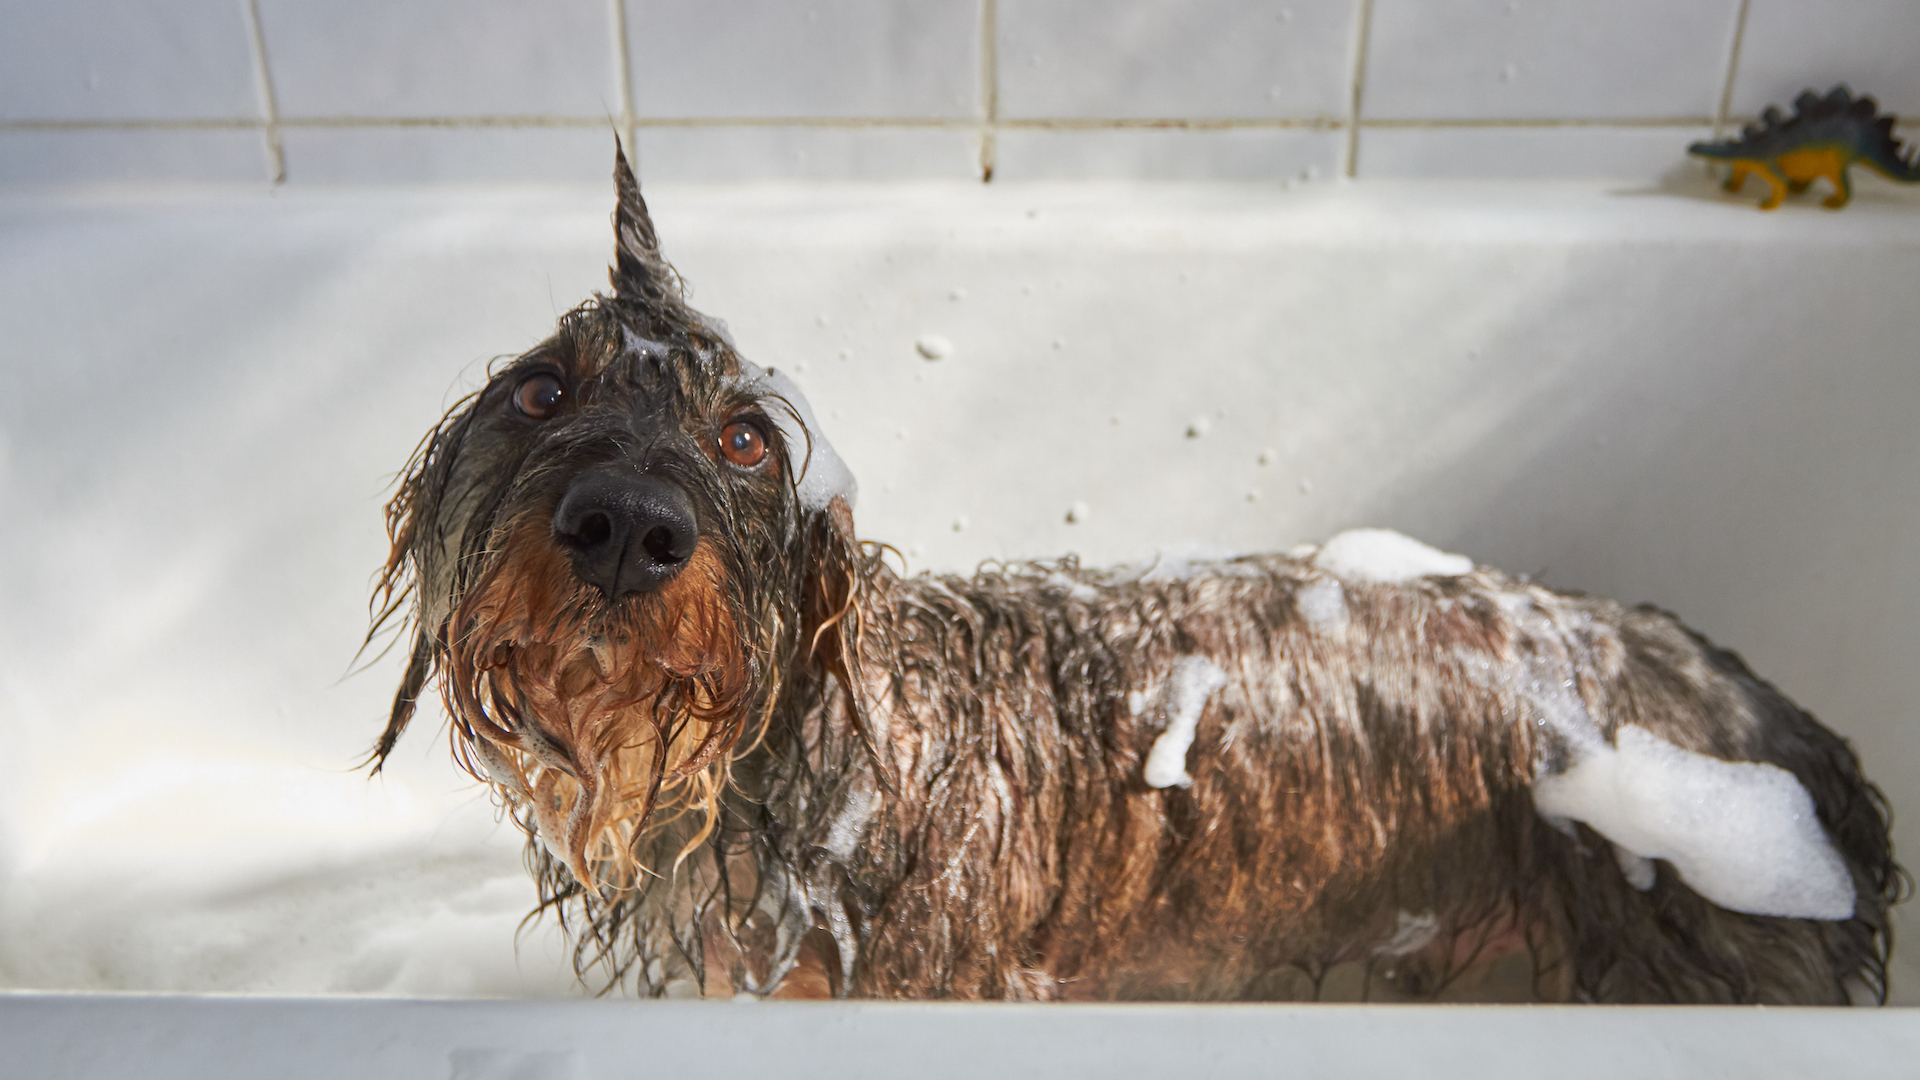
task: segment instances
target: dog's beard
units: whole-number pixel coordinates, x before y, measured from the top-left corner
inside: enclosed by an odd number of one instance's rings
[[[632,889],[643,870],[635,856],[647,831],[682,813],[705,815],[689,846],[699,844],[712,829],[727,752],[740,736],[752,682],[722,559],[710,541],[700,541],[686,566],[660,590],[609,604],[595,588],[581,583],[541,519],[506,529],[496,557],[459,601],[446,626],[442,689],[453,723],[454,754],[466,770],[494,787],[514,814],[589,891]]]

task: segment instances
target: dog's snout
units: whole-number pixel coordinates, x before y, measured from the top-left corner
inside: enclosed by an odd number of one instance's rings
[[[698,525],[690,500],[678,487],[656,477],[593,471],[575,478],[553,514],[553,533],[570,551],[576,574],[601,590],[611,600],[656,589],[674,577],[692,555],[698,540]]]

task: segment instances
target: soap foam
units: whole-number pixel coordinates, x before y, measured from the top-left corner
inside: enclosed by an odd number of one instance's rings
[[[1614,746],[1588,745],[1563,773],[1538,776],[1532,788],[1536,807],[1542,815],[1584,822],[1625,851],[1642,859],[1666,859],[1690,888],[1722,908],[1757,915],[1832,920],[1851,918],[1856,895],[1851,875],[1818,820],[1811,797],[1792,774],[1772,764],[1728,762],[1673,746],[1641,727],[1620,727]],[[1633,884],[1652,881],[1640,870]],[[1623,857],[1623,868],[1640,869]]]
[[[782,407],[779,400],[769,401],[767,411],[769,417],[779,428],[787,446],[790,475],[798,475],[797,492],[801,506],[810,511],[824,510],[835,497],[844,497],[851,509],[857,497],[858,485],[850,470],[829,443],[809,403],[797,384],[783,372],[762,368],[742,358],[740,379],[749,391],[765,398],[783,399],[792,410]]]
[[[1385,957],[1398,957],[1412,954],[1424,948],[1439,935],[1439,922],[1435,912],[1427,911],[1417,915],[1403,911],[1397,914],[1396,930],[1389,940],[1374,949],[1374,955]]]
[[[1383,583],[1400,583],[1426,576],[1456,576],[1470,573],[1474,568],[1472,560],[1462,555],[1446,553],[1393,530],[1376,528],[1346,530],[1327,541],[1313,558],[1315,567],[1347,579]]]
[[[1198,721],[1209,697],[1226,683],[1225,673],[1207,657],[1188,656],[1176,661],[1161,692],[1161,704],[1166,716],[1166,727],[1151,749],[1143,769],[1143,778],[1151,787],[1189,786],[1193,780],[1185,768],[1186,757],[1194,738]]]
[[[1335,632],[1348,624],[1349,614],[1343,591],[1338,581],[1327,578],[1309,582],[1298,589],[1294,595],[1295,608],[1313,627]]]

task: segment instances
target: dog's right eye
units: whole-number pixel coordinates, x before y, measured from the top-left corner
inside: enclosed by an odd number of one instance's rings
[[[565,399],[565,388],[557,376],[550,373],[542,372],[530,376],[521,382],[515,392],[513,400],[518,410],[524,415],[535,420],[547,420],[558,412]]]

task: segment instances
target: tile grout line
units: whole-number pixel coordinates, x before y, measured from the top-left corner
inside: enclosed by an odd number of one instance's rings
[[[1745,28],[1748,20],[1751,0],[1738,0],[1733,33],[1727,60],[1725,81],[1713,124],[1713,139],[1720,140],[1728,120],[1740,62]]]
[[[284,184],[286,178],[285,159],[276,99],[268,61],[257,0],[243,0],[242,5],[248,27],[256,85],[262,113],[261,124],[270,183],[274,185]]]
[[[640,165],[636,141],[636,120],[630,68],[625,6],[625,0],[608,0],[619,103],[618,136],[631,167],[638,173]]]
[[[1433,130],[1590,128],[1681,128],[1709,126],[1713,121],[1708,116],[1668,116],[1660,117],[1472,118],[1383,118],[1362,120],[1358,126],[1368,128],[1406,130],[1418,129]]]
[[[992,181],[997,161],[998,103],[997,0],[982,0],[981,16],[980,63],[981,108],[983,121],[979,136],[980,164],[980,179],[984,184]]]
[[[1287,130],[1347,131],[1352,128],[1410,130],[1598,128],[1638,129],[1704,127],[1714,123],[1711,116],[1617,117],[1363,118],[1357,125],[1339,117],[1262,118],[1083,118],[1076,117],[997,119],[989,125],[978,119],[930,117],[770,117],[632,117],[633,128],[790,128],[935,130],[979,132],[989,126],[995,130],[1081,131],[1176,130],[1192,131]],[[605,127],[608,116],[512,114],[468,116],[325,116],[265,119],[253,118],[0,120],[0,131],[170,130],[363,129],[388,128],[546,128],[577,129]],[[1728,117],[1728,122],[1744,122],[1753,118]]]
[[[1367,72],[1367,64],[1370,41],[1373,0],[1358,0],[1349,106],[1346,126],[1347,132],[1343,173],[1349,179],[1357,178],[1357,167],[1363,95]]]

